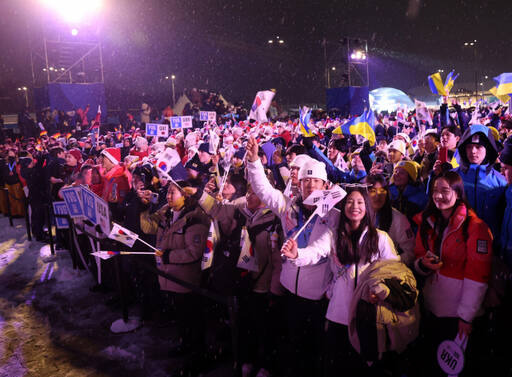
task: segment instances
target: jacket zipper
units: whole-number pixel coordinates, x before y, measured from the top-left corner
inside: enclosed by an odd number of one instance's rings
[[[479,173],[479,169],[480,165],[478,165],[476,169],[475,180],[474,185],[474,203],[476,209],[477,207],[477,185]]]
[[[295,295],[298,295],[298,286],[300,270],[301,267],[297,267],[296,281],[295,286]]]
[[[456,228],[450,231],[450,232],[443,236],[442,243],[441,241],[441,246],[439,258],[442,258],[442,254],[444,247],[444,243],[449,236],[454,233],[458,231],[461,227],[465,220],[465,218]],[[466,208],[466,218],[469,214],[468,213],[469,211],[467,207]]]

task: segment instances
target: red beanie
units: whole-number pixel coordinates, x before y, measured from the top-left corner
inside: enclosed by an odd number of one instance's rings
[[[72,149],[67,152],[70,154],[76,159],[78,163],[81,163],[83,159],[82,153],[77,149]]]

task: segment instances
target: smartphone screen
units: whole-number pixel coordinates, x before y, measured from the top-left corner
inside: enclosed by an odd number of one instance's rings
[[[439,151],[439,159],[441,162],[442,163],[448,162],[448,151],[446,147],[441,147]]]

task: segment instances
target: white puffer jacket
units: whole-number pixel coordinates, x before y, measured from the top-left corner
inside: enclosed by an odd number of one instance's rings
[[[345,325],[349,325],[350,310],[350,306],[354,292],[356,275],[355,264],[342,266],[334,253],[330,259],[330,264],[333,275],[333,279],[329,291],[330,300],[326,316],[330,321]],[[372,258],[371,262],[378,260],[400,260],[395,249],[393,242],[387,233],[383,231],[377,230],[379,238],[379,253]],[[365,271],[371,263],[358,263],[358,276]],[[361,242],[366,233],[366,229],[360,237],[359,244]]]

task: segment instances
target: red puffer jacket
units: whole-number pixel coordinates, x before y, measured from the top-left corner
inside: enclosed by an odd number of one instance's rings
[[[122,165],[117,165],[103,175],[103,191],[101,197],[106,201],[110,203],[123,203],[130,189],[130,183],[131,179],[129,171]]]
[[[458,317],[470,323],[482,310],[482,304],[490,276],[492,248],[492,235],[487,225],[477,216],[473,210],[467,210],[466,206],[462,204],[455,210],[443,235],[440,251],[440,256],[443,266],[437,271],[428,276],[424,289],[425,307],[438,317]],[[415,254],[416,258],[415,267],[420,274],[429,275],[419,266],[419,261],[427,252],[421,238],[419,230],[416,237]],[[430,227],[428,234],[428,248],[433,252],[436,236],[433,230],[433,218],[428,219]],[[465,240],[463,229],[464,222],[469,215],[467,228]],[[416,217],[421,224],[421,216]]]

